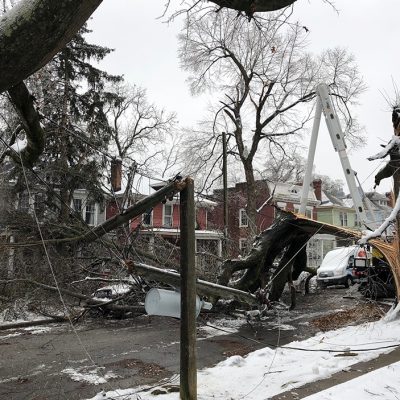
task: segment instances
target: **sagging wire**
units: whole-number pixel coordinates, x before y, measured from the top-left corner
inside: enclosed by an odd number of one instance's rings
[[[264,373],[262,378],[260,382],[256,385],[248,392],[242,397],[240,398],[242,399],[246,398],[248,396],[252,393],[259,388],[266,378],[268,374],[269,374],[276,357],[278,350],[280,346],[281,332],[281,320],[280,315],[278,310],[276,308],[276,310],[278,314],[278,333],[277,342],[275,346],[274,345],[275,349],[274,354],[268,368],[267,372]]]
[[[60,202],[66,206],[71,213],[71,215],[75,218],[80,222],[82,222],[78,216],[75,209],[72,208],[68,203],[64,202],[60,195],[45,181],[32,169],[29,171],[56,196]],[[64,243],[68,242],[75,241],[80,237],[80,235],[76,237],[57,239],[50,239],[44,241],[47,243]],[[12,247],[29,247],[38,245],[38,246],[42,245],[43,241],[23,244],[18,243],[14,243]],[[116,244],[112,242],[116,250],[110,249],[116,257],[118,259],[122,262],[124,259],[117,254],[118,250]],[[0,140],[12,151],[21,158],[21,154],[10,146],[0,137]],[[84,225],[88,232],[94,232],[95,227],[92,227],[86,224]],[[103,244],[107,244],[102,237],[97,237]],[[21,162],[23,169],[24,175],[27,174]],[[29,191],[29,198],[33,197]],[[139,218],[137,217],[132,219]]]
[[[105,157],[111,160],[115,160],[117,157],[110,154],[105,151],[102,150],[97,147],[87,139],[83,137],[78,135],[73,131],[66,127],[62,127],[64,130],[72,135],[76,138],[83,141],[85,143],[94,150],[98,152],[104,156]],[[140,175],[149,179],[161,182],[162,182],[166,181],[164,179],[156,178],[155,177],[136,169],[136,173]],[[61,128],[59,124],[48,117],[44,115],[41,115],[42,117],[50,122],[56,126],[56,127]],[[82,134],[86,133],[79,127],[75,125],[73,126],[78,129],[79,129]],[[128,168],[130,167],[123,163],[122,164],[125,168],[130,169]]]
[[[50,271],[61,302],[65,312],[71,328],[74,334],[77,339],[79,344],[90,361],[95,368],[100,371],[101,370],[99,366],[95,361],[82,341],[74,325],[69,312],[61,291],[49,254],[47,247],[45,243],[41,227],[35,209],[33,209],[33,213],[42,244]],[[19,155],[24,178],[26,186],[29,196],[31,196],[31,193],[28,181],[27,176],[22,157],[20,152],[17,152]],[[107,380],[105,379],[105,380],[107,384]]]
[[[383,350],[398,347],[400,346],[400,342],[395,344],[389,345],[366,348],[359,348],[349,349],[347,345],[341,345],[347,348],[343,349],[332,348],[324,349],[309,349],[300,347],[284,345],[282,346],[278,346],[275,344],[263,341],[248,337],[247,336],[223,329],[223,328],[212,325],[207,322],[206,326],[229,334],[233,336],[239,337],[258,344],[263,345],[274,348],[278,348],[284,350],[286,349],[291,350],[307,352],[324,352],[328,353],[359,352],[367,352],[372,351]],[[360,344],[361,346],[364,344]]]

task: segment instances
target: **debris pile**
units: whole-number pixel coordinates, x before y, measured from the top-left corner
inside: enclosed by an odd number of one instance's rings
[[[363,304],[360,304],[350,309],[337,311],[313,320],[310,323],[319,329],[323,332],[340,328],[345,326],[357,324],[364,322],[372,322],[381,319],[384,314],[387,310],[383,310],[382,307],[375,303],[367,303]]]

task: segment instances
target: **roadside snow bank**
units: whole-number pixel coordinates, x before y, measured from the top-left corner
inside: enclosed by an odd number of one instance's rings
[[[266,348],[250,353],[246,357],[236,356],[231,357],[213,367],[198,371],[198,400],[205,400],[210,398],[223,400],[228,399],[264,400],[277,394],[329,376],[356,363],[376,358],[379,354],[391,352],[400,341],[400,321],[392,318],[398,315],[399,309],[395,308],[381,321],[355,326],[351,326],[336,330],[318,334],[313,337],[303,341],[296,341],[276,349]],[[139,398],[143,400],[175,400],[179,399],[179,393],[172,393],[157,395],[153,395],[144,388],[138,388],[121,391],[102,393],[91,400],[110,399],[118,394],[129,395],[125,399],[135,400]],[[157,388],[163,390],[161,383]],[[163,388],[168,390],[167,384]]]
[[[395,400],[400,398],[400,362],[397,362],[346,382],[307,397],[303,400],[325,400],[348,399],[366,400],[371,399],[378,399]]]

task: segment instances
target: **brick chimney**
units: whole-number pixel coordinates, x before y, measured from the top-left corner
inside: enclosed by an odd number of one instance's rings
[[[122,172],[122,160],[118,159],[113,159],[111,162],[111,185],[114,192],[118,192],[121,188]]]
[[[317,200],[322,201],[322,180],[320,179],[316,179],[312,182],[314,190]]]
[[[385,195],[388,200],[388,202],[389,206],[393,208],[394,206],[394,202],[395,204],[394,199],[393,192],[386,192]]]

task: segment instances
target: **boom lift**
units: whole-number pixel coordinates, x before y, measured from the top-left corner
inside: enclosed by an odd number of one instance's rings
[[[362,199],[359,188],[356,183],[356,174],[351,167],[349,159],[346,150],[346,146],[343,134],[338,117],[334,109],[329,92],[329,88],[325,83],[321,83],[316,87],[317,99],[315,114],[312,131],[307,162],[300,203],[300,214],[305,215],[309,189],[311,182],[312,171],[322,111],[325,117],[325,120],[331,139],[335,151],[338,152],[342,167],[358,218],[362,225],[366,226],[368,222]]]

